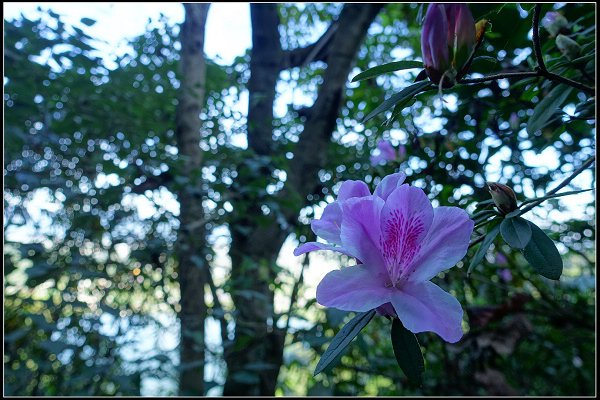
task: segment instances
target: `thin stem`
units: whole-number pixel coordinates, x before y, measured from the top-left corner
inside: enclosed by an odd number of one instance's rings
[[[576,88],[585,92],[593,96],[595,93],[595,88],[588,86],[570,79],[553,73],[548,71],[540,71],[541,75],[545,77],[550,80],[560,82]]]
[[[486,236],[487,235],[483,235],[479,237],[470,242],[468,247],[470,248],[471,247],[483,241]]]
[[[556,193],[561,189],[567,185],[576,177],[582,172],[588,168],[595,160],[595,156],[591,156],[587,161],[582,164],[582,166],[575,171],[567,178],[561,182],[558,186],[547,193],[544,197],[546,197]],[[536,207],[547,199],[543,198],[534,202],[520,211],[519,215],[522,215]]]
[[[539,35],[539,24],[541,8],[541,4],[536,4],[533,11],[532,26],[533,31],[532,35],[532,39],[534,52],[535,57],[541,73],[546,73],[548,72],[544,62],[541,47]]]
[[[485,76],[481,78],[463,79],[458,81],[459,83],[464,84],[482,83],[502,79],[519,78],[523,78],[538,77],[540,76],[539,72],[508,72],[506,73],[501,73]]]
[[[303,275],[305,268],[309,262],[308,255],[306,255],[302,263],[300,274],[298,279],[295,281],[290,298],[290,303],[289,308],[287,314],[287,319],[285,328],[284,332],[287,334],[289,328],[292,312],[295,304],[299,289],[302,284],[303,280]]]
[[[478,50],[481,46],[485,35],[482,33],[480,37],[478,39],[468,59],[464,65],[461,69],[458,74],[457,79],[459,79],[465,75],[468,71],[473,61]],[[485,31],[486,27],[483,27],[484,31]]]
[[[207,279],[213,299],[214,306],[213,309],[219,310],[222,314],[218,319],[220,324],[222,344],[225,346],[229,341],[227,329],[227,322],[224,317],[225,311],[220,301],[218,296],[216,287],[212,273],[210,269],[207,270],[208,279]]]

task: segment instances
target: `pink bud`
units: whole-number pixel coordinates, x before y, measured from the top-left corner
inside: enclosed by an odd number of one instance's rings
[[[423,27],[421,39],[422,53],[426,71],[431,81],[437,84],[445,74],[452,81],[456,75],[456,71],[460,70],[470,55],[476,41],[476,32],[474,19],[467,5],[455,3],[451,4],[442,4],[437,3],[429,5]]]

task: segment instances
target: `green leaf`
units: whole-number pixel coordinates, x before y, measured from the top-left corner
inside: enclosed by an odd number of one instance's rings
[[[537,226],[531,222],[529,222],[530,227],[532,232],[531,239],[523,251],[524,257],[539,274],[549,279],[558,280],[562,274],[563,266],[562,259],[553,241]]]
[[[346,347],[371,320],[375,314],[375,310],[361,313],[358,314],[344,326],[332,340],[329,346],[320,359],[315,369],[314,376],[315,376],[321,372],[334,361],[336,358]]]
[[[368,115],[365,118],[362,122],[364,123],[371,119],[378,114],[387,110],[398,103],[423,91],[427,88],[432,85],[430,81],[423,81],[411,85],[387,99]]]
[[[468,268],[467,275],[470,275],[475,266],[479,265],[483,259],[489,248],[497,236],[500,231],[500,223],[490,227],[477,252],[473,258]]]
[[[528,221],[520,217],[515,217],[511,218],[504,218],[500,225],[500,231],[505,242],[514,248],[521,249],[525,248],[531,239],[532,232]]]
[[[387,73],[400,70],[418,68],[424,68],[423,63],[419,61],[398,61],[376,66],[360,73],[353,78],[351,82],[355,82],[371,78]]]
[[[406,329],[398,318],[394,318],[392,324],[391,337],[394,353],[399,366],[410,381],[420,384],[422,375],[424,371],[424,361],[418,341],[415,334]]]
[[[527,133],[532,134],[543,128],[554,114],[557,109],[563,104],[573,88],[563,84],[559,84],[542,100],[538,104],[535,108],[527,124]]]

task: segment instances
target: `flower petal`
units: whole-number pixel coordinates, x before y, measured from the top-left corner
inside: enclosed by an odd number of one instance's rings
[[[433,218],[433,209],[425,193],[421,189],[404,184],[392,192],[387,199],[381,213],[381,233],[380,246],[385,265],[389,272],[392,283],[396,284],[401,278],[405,279],[411,271],[409,269],[415,256],[420,252],[422,242],[430,228]]]
[[[362,181],[356,180],[348,180],[343,182],[338,191],[338,196],[337,201],[343,201],[351,198],[358,197],[363,197],[371,195],[370,191],[366,183]]]
[[[432,67],[436,70],[443,72],[449,66],[448,35],[448,23],[445,10],[444,5],[440,4],[430,4],[427,11],[423,27],[421,39],[423,60],[426,67]]]
[[[446,341],[452,343],[459,341],[463,334],[462,327],[463,310],[457,299],[431,282],[406,282],[400,289],[393,292],[391,296],[391,301],[399,318],[407,329],[414,333],[429,331],[436,333]]]
[[[375,268],[362,264],[354,266],[347,267],[329,272],[317,286],[316,295],[317,302],[323,306],[336,308],[341,310],[362,312],[371,310],[384,304],[390,301],[391,289],[385,287],[385,276]]]
[[[347,255],[351,257],[355,257],[355,256],[342,247],[330,245],[324,243],[316,242],[308,242],[303,244],[296,248],[293,252],[294,256],[299,256],[306,253],[314,251],[323,250],[329,250],[338,252]]]
[[[326,206],[320,219],[311,220],[311,229],[316,235],[331,243],[337,244],[341,244],[340,234],[340,230],[342,219],[342,213],[341,208],[338,202],[333,202]]]
[[[385,176],[377,186],[373,194],[386,201],[389,196],[394,190],[402,185],[406,178],[405,174],[401,172]]]
[[[341,238],[342,246],[350,252],[364,264],[380,267],[384,270],[383,260],[379,246],[380,230],[379,224],[381,211],[385,201],[376,196],[369,196],[367,197],[349,199],[341,204],[343,216],[341,230]]]
[[[433,222],[429,230],[427,235],[422,242],[420,251],[409,266],[410,274],[409,280],[417,282],[422,281],[428,281],[440,272],[452,267],[464,257],[468,249],[471,234],[472,234],[474,223],[463,209],[456,207],[439,207],[434,210],[434,215]]]

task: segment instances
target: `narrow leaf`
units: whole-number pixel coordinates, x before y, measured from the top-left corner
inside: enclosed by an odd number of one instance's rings
[[[353,78],[351,82],[355,82],[371,78],[387,73],[400,70],[416,68],[423,68],[423,63],[419,61],[398,61],[376,66],[360,73]]]
[[[562,259],[553,241],[537,226],[529,221],[532,233],[531,239],[523,251],[524,257],[532,266],[537,273],[549,279],[558,280],[562,274],[563,266]]]
[[[378,114],[387,110],[398,103],[423,91],[431,85],[431,82],[427,81],[420,81],[422,82],[415,83],[411,85],[387,99],[368,115],[362,122],[366,122],[371,119]]]
[[[543,99],[538,104],[535,108],[527,124],[527,133],[532,134],[544,127],[559,107],[563,104],[573,88],[563,84],[559,84]]]
[[[525,248],[531,239],[531,229],[528,221],[520,217],[515,217],[511,218],[505,218],[500,225],[500,231],[505,242],[514,248],[521,249]]]
[[[497,236],[500,231],[500,223],[490,227],[486,236],[483,240],[477,252],[473,258],[468,268],[467,275],[470,275],[475,266],[479,265],[483,259],[489,248]]]
[[[394,353],[399,366],[410,381],[419,384],[421,383],[422,374],[424,370],[424,361],[418,341],[415,334],[406,329],[398,318],[394,318],[392,324],[391,337]]]
[[[375,310],[361,313],[358,314],[344,326],[332,340],[329,346],[320,359],[315,369],[314,376],[315,376],[321,372],[334,361],[336,358],[371,320],[375,314]]]

